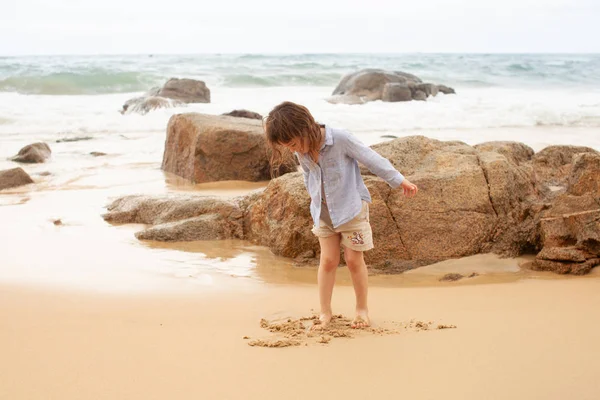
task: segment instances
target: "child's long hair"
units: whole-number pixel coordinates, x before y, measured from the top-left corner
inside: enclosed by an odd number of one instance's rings
[[[277,176],[284,161],[290,155],[288,149],[282,145],[290,142],[297,137],[305,140],[308,145],[308,154],[316,162],[322,141],[321,126],[316,122],[307,108],[301,105],[286,101],[273,108],[264,121],[264,128],[268,143],[272,149],[271,156],[271,176]]]

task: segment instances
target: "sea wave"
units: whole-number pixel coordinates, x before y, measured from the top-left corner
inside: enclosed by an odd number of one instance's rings
[[[424,81],[448,85],[460,90],[467,88],[572,88],[600,89],[600,54],[573,55],[503,54],[416,54],[285,54],[281,55],[253,54],[230,55],[226,54],[178,55],[49,56],[15,57],[0,57],[0,92],[13,92],[25,94],[67,95],[141,92],[162,84],[172,77],[201,79],[210,87],[243,87],[330,86],[332,91],[343,75],[365,68],[377,68],[394,71],[405,71],[421,77]]]
[[[245,74],[233,74],[225,76],[223,80],[223,86],[230,87],[266,87],[289,86],[334,86],[339,82],[341,75],[337,73],[323,73],[301,74],[296,74],[282,73],[279,74],[264,76]]]
[[[24,94],[65,95],[99,94],[136,92],[145,90],[161,81],[162,77],[133,72],[115,72],[91,70],[86,72],[60,72],[41,75],[18,75],[0,79],[0,91],[13,92]]]

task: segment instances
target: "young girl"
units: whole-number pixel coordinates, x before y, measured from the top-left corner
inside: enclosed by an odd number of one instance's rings
[[[312,328],[325,329],[332,319],[331,301],[336,272],[340,259],[340,247],[344,246],[345,260],[350,272],[356,296],[356,316],[351,325],[356,329],[370,326],[367,303],[368,275],[362,252],[373,249],[373,244],[368,205],[372,199],[363,181],[358,164],[360,162],[394,188],[402,187],[405,195],[412,196],[417,193],[417,187],[406,179],[384,158],[363,144],[347,131],[318,124],[306,107],[290,102],[283,102],[274,108],[265,119],[265,129],[268,142],[272,149],[272,167],[276,172],[284,159],[283,154],[286,150],[294,152],[299,161],[304,177],[304,181],[311,198],[310,209],[314,224],[313,233],[318,237],[321,251],[318,273],[318,282],[320,302],[320,323]]]

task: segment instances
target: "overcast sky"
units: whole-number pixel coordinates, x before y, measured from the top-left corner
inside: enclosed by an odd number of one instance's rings
[[[408,1],[394,0],[304,0],[300,1],[266,0],[203,1],[199,0],[3,0],[0,18],[0,55],[46,54],[193,53],[248,53],[405,52],[600,52],[600,0],[414,0]]]

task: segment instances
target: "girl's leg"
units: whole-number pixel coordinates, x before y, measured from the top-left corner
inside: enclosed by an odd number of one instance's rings
[[[316,329],[321,329],[327,326],[331,320],[332,316],[331,302],[333,289],[335,281],[336,272],[340,259],[340,246],[341,236],[338,234],[328,237],[319,237],[321,253],[320,258],[320,263],[318,271],[318,281],[320,304],[320,318],[321,324],[313,326]]]
[[[362,328],[367,327],[371,324],[368,315],[367,297],[368,293],[368,273],[362,251],[353,250],[347,247],[344,247],[345,260],[351,275],[356,297],[356,317],[352,323],[352,327],[357,328]]]

